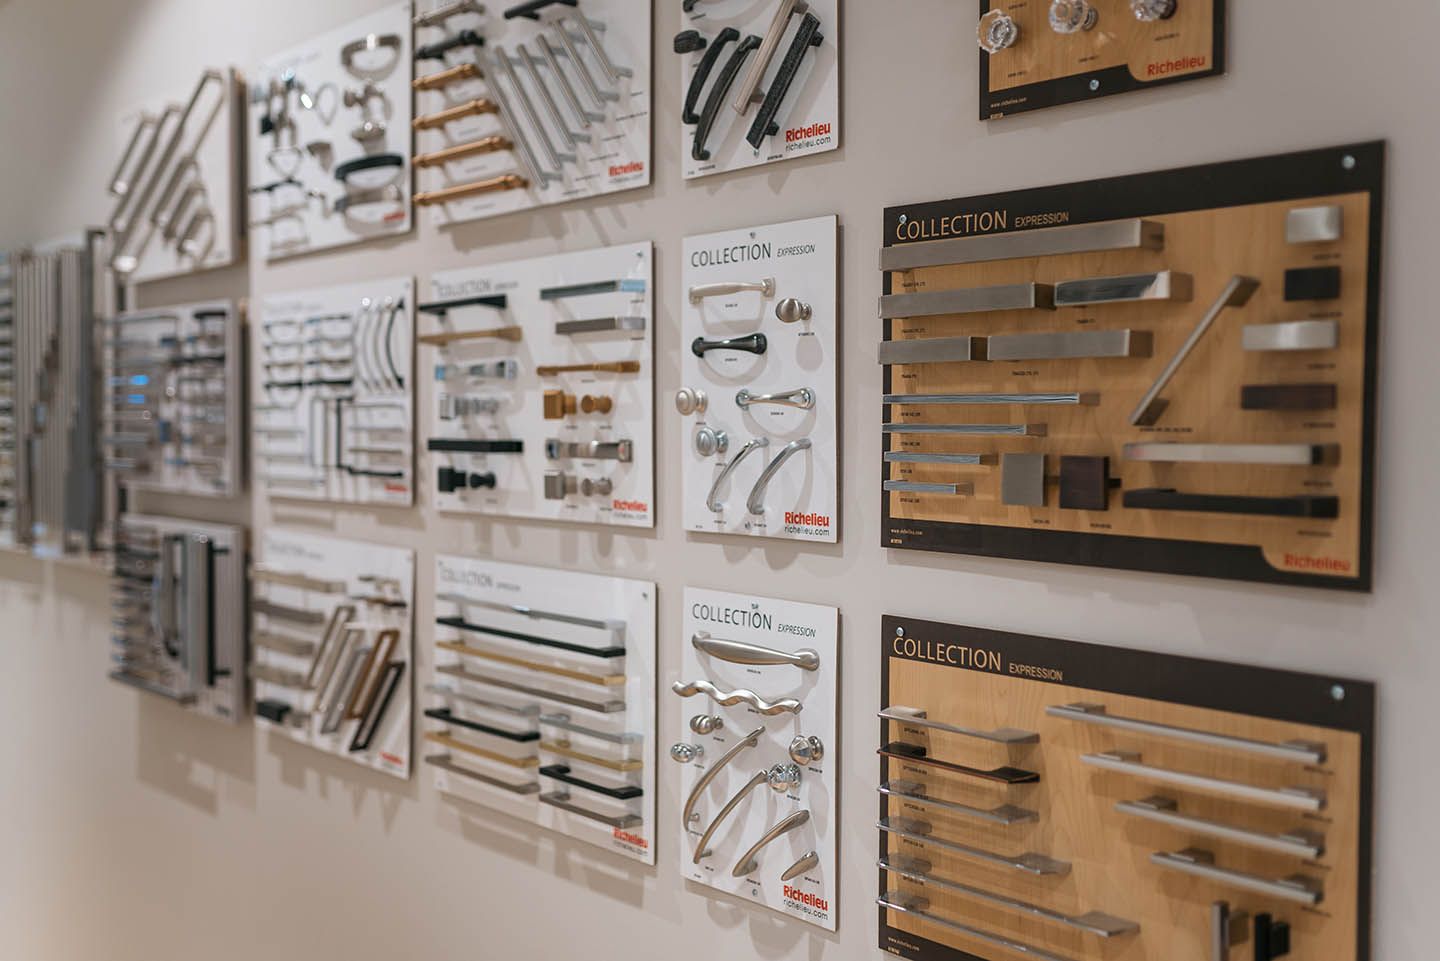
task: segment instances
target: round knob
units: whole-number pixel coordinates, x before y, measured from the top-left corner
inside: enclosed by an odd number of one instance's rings
[[[980,19],[977,31],[977,38],[980,48],[990,54],[994,54],[1014,45],[1019,39],[1020,29],[1015,20],[1002,10],[995,9],[988,12]]]
[[[771,767],[767,773],[767,779],[770,788],[777,793],[784,793],[797,789],[801,779],[801,772],[799,767],[794,764],[779,763]]]
[[[580,483],[580,491],[583,496],[609,495],[613,488],[611,480],[607,478],[592,479],[586,478]]]
[[[1177,0],[1130,0],[1131,9],[1136,19],[1145,22],[1152,22],[1169,18],[1175,14]]]
[[[702,757],[704,752],[702,747],[683,743],[676,743],[671,748],[669,753],[672,760],[682,764],[687,764]]]
[[[810,305],[794,298],[782,299],[777,305],[775,312],[777,319],[784,323],[794,323],[811,320],[812,315],[812,309]]]
[[[728,451],[728,435],[723,431],[718,431],[706,426],[700,428],[695,434],[695,449],[703,457],[708,457],[714,455],[722,455]]]
[[[811,736],[797,735],[789,745],[789,756],[798,765],[805,766],[820,762],[824,756],[823,742],[817,737]]]
[[[607,396],[601,396],[583,395],[580,404],[581,411],[587,414],[594,413],[607,414],[613,409],[613,400]]]
[[[710,715],[696,715],[690,719],[689,724],[691,731],[701,735],[709,735],[724,728],[723,717]]]
[[[1092,29],[1097,22],[1098,12],[1088,0],[1052,0],[1049,12],[1049,22],[1053,31],[1059,34],[1069,34]]]
[[[683,416],[689,416],[696,413],[702,413],[706,410],[708,402],[707,396],[703,390],[683,387],[676,392],[675,399],[675,405],[678,412]]]

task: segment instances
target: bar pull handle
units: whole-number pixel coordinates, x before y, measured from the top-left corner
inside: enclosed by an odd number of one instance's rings
[[[1160,783],[1169,784],[1205,793],[1311,813],[1322,811],[1327,803],[1324,790],[1303,787],[1267,788],[1141,764],[1141,755],[1133,752],[1116,752],[1081,755],[1081,761],[1091,766]]]
[[[816,401],[815,392],[809,388],[799,388],[793,390],[763,394],[756,394],[747,389],[741,389],[736,396],[736,403],[742,410],[747,410],[753,405],[767,405],[784,406],[808,410],[814,408]]]
[[[452,83],[470,79],[478,79],[482,77],[482,73],[477,65],[473,63],[463,63],[450,68],[416,78],[412,82],[412,89],[416,91],[428,91],[440,89]]]
[[[768,350],[768,340],[763,333],[756,333],[747,336],[714,340],[698,337],[692,343],[692,353],[699,357],[704,357],[707,352],[714,350],[730,350],[762,355]]]
[[[983,809],[940,799],[929,795],[925,786],[918,782],[896,779],[883,784],[877,789],[881,795],[893,798],[898,798],[928,807],[934,808],[965,817],[1006,826],[1019,823],[1038,821],[1038,812],[1007,804],[990,809]]]
[[[1249,915],[1245,912],[1232,912],[1229,903],[1224,901],[1215,901],[1211,907],[1211,953],[1212,961],[1229,961],[1230,949],[1247,940]]]
[[[413,202],[420,206],[430,206],[492,193],[526,189],[530,184],[525,178],[511,174],[507,174],[483,180],[453,186],[432,191],[413,194]]]
[[[1071,959],[1001,935],[976,928],[929,913],[930,903],[926,898],[895,891],[891,891],[876,900],[880,907],[905,914],[925,922],[956,931],[970,938],[992,946],[999,947],[1038,961],[1071,961]]]
[[[582,131],[588,130],[594,121],[603,120],[604,114],[588,110],[582,105],[570,80],[561,67],[557,52],[543,33],[535,39],[546,63],[558,82],[562,96],[580,124]]]
[[[930,757],[925,747],[904,742],[891,742],[883,745],[877,752],[880,756],[907,763],[928,767],[977,779],[1013,785],[1038,782],[1041,776],[1036,772],[1005,765],[994,769],[982,769],[945,761]]]
[[[184,652],[179,635],[179,625],[176,556],[181,540],[178,535],[166,535],[161,542],[159,556],[152,582],[151,626],[167,655],[184,663]]]
[[[555,324],[556,335],[570,336],[591,333],[626,331],[642,331],[646,329],[647,323],[645,316],[615,316],[617,317],[597,318],[567,321],[560,321]]]
[[[732,107],[737,114],[744,116],[755,102],[761,99],[759,88],[788,26],[791,15],[808,13],[808,4],[802,0],[782,0],[760,47],[757,57],[737,91]]]
[[[740,39],[740,32],[732,27],[726,27],[716,37],[706,49],[689,83],[683,107],[682,122],[687,125],[697,125],[701,117],[696,111],[702,91],[724,48]]]
[[[806,437],[791,442],[781,449],[764,469],[757,480],[747,499],[747,509],[750,514],[759,516],[765,513],[765,498],[769,484],[790,458],[798,452],[812,448],[812,442]]]
[[[533,661],[476,648],[457,642],[442,641],[436,643],[436,648],[471,658],[482,660],[553,677],[560,677],[574,682],[609,688],[624,685],[625,674],[594,674],[553,666],[543,662]]]
[[[397,661],[388,664],[376,686],[349,746],[351,752],[365,751],[369,749],[403,676],[406,665],[405,662]]]
[[[729,296],[739,293],[758,292],[765,298],[773,297],[777,285],[773,277],[754,282],[726,282],[692,286],[689,290],[689,300],[692,305],[700,306],[707,298]]]
[[[575,154],[563,152],[552,143],[549,132],[543,124],[526,88],[522,85],[516,73],[508,52],[498,46],[494,52],[494,61],[509,84],[531,129],[535,134],[551,167],[558,171],[565,162],[573,163],[576,159]],[[513,123],[514,113],[508,115]]]
[[[1063,718],[1082,723],[1201,744],[1206,746],[1239,751],[1276,759],[1314,765],[1324,764],[1327,755],[1325,745],[1306,741],[1292,741],[1280,743],[1265,742],[1108,714],[1104,705],[1088,703],[1073,703],[1065,705],[1046,707],[1046,713],[1051,716]]]
[[[489,601],[468,597],[464,595],[446,593],[437,595],[436,600],[456,604],[462,607],[477,607],[514,614],[535,620],[544,620],[617,633],[625,631],[626,622],[620,619],[600,618],[590,618],[566,613],[536,609],[526,605]],[[488,629],[462,623],[456,624],[443,618],[436,621],[468,629],[483,630]]]
[[[805,54],[809,48],[821,46],[824,38],[820,31],[821,21],[812,14],[807,12],[768,91],[746,137],[746,141],[756,150],[760,150],[766,138],[778,133],[780,128],[776,121],[780,108],[803,64]]]
[[[692,145],[692,158],[698,162],[708,162],[712,156],[706,145],[717,121],[725,98],[749,55],[761,46],[761,38],[752,34],[745,37],[732,53],[713,85],[695,130]]]
[[[766,831],[757,842],[740,857],[732,869],[732,877],[743,878],[758,868],[757,855],[762,849],[782,836],[802,827],[810,821],[811,816],[809,810],[803,810],[791,814]]]
[[[568,765],[550,765],[541,767],[538,774],[615,800],[629,800],[641,797],[644,793],[641,788],[631,785],[618,788],[611,788],[587,780],[574,775]]]
[[[576,23],[585,42],[592,50],[611,84],[619,84],[622,78],[633,76],[633,71],[629,68],[617,65],[613,63],[596,33],[591,21],[585,15],[563,19],[561,30],[570,22]]]
[[[185,616],[184,642],[189,653],[188,670],[191,688],[214,687],[218,679],[229,674],[216,663],[216,631],[214,601],[214,550],[212,541],[206,534],[189,534],[182,543],[182,591]]]
[[[333,594],[344,592],[346,586],[344,580],[324,580],[300,573],[284,571],[256,565],[250,573],[253,583],[290,587],[318,593]]]
[[[619,362],[605,362],[565,365],[537,366],[536,371],[537,375],[543,377],[551,377],[566,373],[585,372],[597,372],[619,374],[629,374],[638,373],[640,369],[640,363],[636,361],[621,361]]]
[[[1013,856],[998,853],[935,837],[933,824],[925,820],[894,816],[881,819],[877,825],[878,830],[923,845],[933,846],[987,863],[1010,868],[1029,875],[1062,877],[1070,874],[1071,864],[1038,853],[1028,852]]]
[[[416,339],[418,343],[427,345],[446,346],[452,343],[483,339],[497,339],[509,342],[520,342],[523,338],[523,328],[519,326],[507,326],[498,328],[463,331],[445,331],[428,334],[417,335]]]
[[[530,142],[516,122],[517,115],[502,87],[499,83],[489,86],[489,92],[499,106],[497,116],[510,141],[518,147],[518,155],[531,183],[536,184],[541,191],[545,190],[559,175],[541,167],[538,159]],[[503,63],[507,69],[510,63],[505,56],[497,56],[495,63]],[[491,68],[486,71],[491,76],[497,75],[495,69]]]
[[[709,766],[693,786],[682,810],[682,826],[687,828],[695,816],[694,809],[700,797],[720,772],[741,753],[757,746],[761,737],[765,734],[766,730],[763,725],[753,730],[743,737],[713,764]]]
[[[611,460],[623,463],[630,463],[633,458],[633,443],[628,440],[609,442],[594,441],[588,442],[567,442],[553,438],[546,441],[545,449],[548,460],[570,459],[589,460]]]
[[[716,478],[706,500],[706,505],[712,512],[719,513],[725,511],[725,504],[717,499],[720,490],[729,477],[745,458],[754,451],[768,447],[769,443],[768,438],[756,438],[746,443],[724,467]]]
[[[418,168],[430,168],[473,155],[485,153],[503,152],[513,149],[513,144],[504,137],[493,135],[466,143],[460,144],[429,153],[414,156],[411,163]]]
[[[490,777],[455,763],[448,753],[423,757],[426,764],[449,773],[518,795],[526,795],[538,793],[540,789],[539,783],[531,782],[517,784]]]
[[[415,50],[414,57],[415,61],[434,60],[443,60],[446,53],[463,46],[483,47],[486,39],[473,30],[464,29],[452,36],[440,41],[420,47]]]
[[[1212,852],[1197,848],[1187,848],[1178,852],[1156,852],[1151,855],[1151,862],[1163,868],[1214,882],[1223,885],[1311,907],[1323,901],[1323,885],[1319,880],[1300,874],[1278,879],[1272,879],[1217,866]]]
[[[482,98],[477,98],[444,110],[414,118],[411,123],[414,130],[421,131],[439,128],[453,121],[484,114],[494,114],[498,112],[498,106],[494,101]]]
[[[741,703],[747,704],[763,716],[774,716],[785,713],[794,714],[800,713],[803,707],[801,701],[791,698],[783,698],[771,702],[752,691],[743,689],[727,692],[719,689],[706,680],[697,680],[686,683],[676,682],[672,687],[672,692],[683,698],[688,698],[702,693],[721,706],[728,707]]]
[[[692,863],[696,864],[713,853],[708,847],[708,843],[718,828],[749,794],[762,785],[768,785],[778,792],[784,792],[798,785],[799,774],[794,765],[778,764],[767,770],[760,770],[733,795],[720,810],[700,838],[693,855]]]
[[[540,802],[573,815],[601,823],[609,827],[620,830],[627,830],[643,823],[643,819],[636,815],[630,814],[611,816],[580,807],[572,802],[568,793],[555,792],[541,795],[538,799]]]
[[[425,716],[447,724],[461,727],[481,734],[521,743],[535,742],[540,739],[539,731],[527,731],[517,732],[472,721],[454,714],[450,708],[436,708],[423,711]]]
[[[1260,286],[1260,280],[1236,274],[1231,279],[1131,414],[1130,423],[1134,426],[1153,426],[1163,414],[1169,403],[1160,396],[1194,349],[1226,308],[1244,306]]]
[[[524,18],[538,22],[540,12],[550,6],[557,4],[570,7],[576,7],[579,0],[529,0],[529,2],[521,3],[504,10],[502,15],[505,20]]]
[[[125,177],[130,161],[146,132],[151,131],[152,138],[159,121],[157,115],[146,112],[142,112],[107,185],[107,192],[113,196],[124,197],[129,193],[133,185],[129,178]],[[140,174],[142,165],[137,165],[136,175]]]
[[[486,8],[475,0],[456,0],[432,11],[416,15],[413,22],[415,26],[424,27],[438,26],[451,17],[466,13],[484,14]]]
[[[786,652],[738,641],[714,638],[707,632],[697,632],[692,637],[692,646],[698,651],[726,662],[752,666],[793,666],[806,671],[817,671],[820,665],[818,653],[808,649],[793,652]]]
[[[494,294],[460,298],[419,304],[415,307],[417,312],[433,315],[442,318],[446,317],[451,310],[474,306],[482,306],[497,310],[505,310],[508,303],[508,294]]]
[[[1031,744],[1038,743],[1040,739],[1038,733],[1010,728],[1003,728],[987,731],[951,725],[929,719],[927,710],[903,706],[890,706],[878,712],[879,718],[919,728],[939,731],[1004,744]]]
[[[1270,834],[1212,820],[1181,814],[1174,799],[1157,795],[1134,801],[1121,801],[1116,804],[1117,812],[1177,828],[1181,830],[1217,838],[1253,848],[1314,860],[1322,857],[1325,851],[1324,839],[1320,835],[1301,829],[1295,829],[1282,834]]]

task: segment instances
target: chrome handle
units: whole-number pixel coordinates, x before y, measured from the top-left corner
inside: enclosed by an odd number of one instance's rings
[[[774,278],[765,278],[756,282],[726,282],[692,286],[689,290],[689,300],[692,305],[701,305],[706,298],[727,296],[739,293],[756,292],[767,298],[773,296],[776,288]]]
[[[882,710],[876,715],[880,718],[920,728],[940,731],[1004,744],[1031,744],[1039,742],[1039,735],[1033,732],[1009,728],[1003,728],[990,731],[984,731],[951,725],[927,719],[927,710],[903,706],[892,706]]]
[[[754,451],[768,447],[770,441],[766,438],[756,438],[746,443],[724,467],[713,483],[706,500],[707,507],[714,513],[722,513],[725,509],[724,502],[717,502],[717,496],[724,483],[745,458]]]
[[[496,116],[511,143],[517,145],[519,157],[529,176],[529,180],[541,190],[545,190],[552,180],[558,179],[559,174],[541,168],[532,146],[516,122],[516,115],[499,83],[488,86],[489,94],[500,108]],[[488,76],[496,76],[494,64],[481,59],[482,71]]]
[[[631,68],[614,65],[595,32],[589,19],[584,14],[562,21],[562,23],[572,20],[577,23],[584,40],[590,46],[608,79],[611,84],[618,84],[622,78],[634,76]]]
[[[1224,885],[1308,906],[1318,905],[1323,899],[1323,886],[1319,880],[1298,874],[1286,878],[1271,879],[1216,866],[1212,852],[1195,848],[1188,848],[1178,852],[1156,852],[1151,855],[1151,862],[1161,867],[1208,880]]]
[[[502,47],[494,47],[494,61],[512,88],[525,117],[536,134],[541,147],[552,168],[559,171],[565,163],[573,163],[576,159],[575,154],[563,152],[552,143],[548,131],[543,125],[526,88],[522,86],[516,74],[509,54]],[[507,119],[512,126],[516,126],[516,115],[510,114]],[[497,83],[491,87],[499,87]]]
[[[152,130],[157,126],[158,116],[147,112],[141,112],[133,132],[114,170],[106,191],[115,197],[123,197],[130,192],[131,184],[124,174],[135,151],[147,130]],[[137,176],[142,172],[138,168],[135,172]]]
[[[568,442],[553,438],[547,440],[545,447],[547,458],[551,460],[569,459],[592,460],[612,460],[628,464],[633,458],[633,443],[629,440],[610,442],[593,441],[589,442]]]
[[[1326,803],[1326,796],[1323,790],[1301,787],[1291,787],[1274,789],[1171,770],[1142,764],[1140,754],[1128,752],[1111,752],[1107,753],[1082,755],[1081,761],[1092,766],[1157,782],[1171,784],[1202,792],[1312,813],[1322,810]]]
[[[741,409],[748,410],[751,405],[762,404],[785,406],[808,410],[815,406],[816,399],[815,392],[809,388],[799,388],[794,390],[765,394],[756,394],[747,389],[740,390],[736,396],[736,403]]]
[[[762,332],[740,337],[712,340],[701,337],[696,337],[691,346],[692,353],[703,358],[707,352],[714,350],[730,350],[762,355],[768,350],[768,340]]]
[[[725,431],[718,431],[708,425],[698,427],[694,437],[694,446],[697,453],[703,457],[709,457],[713,455],[723,455],[728,451],[729,437]]]
[[[1211,961],[1229,961],[1230,951],[1233,946],[1243,943],[1248,935],[1246,928],[1250,917],[1247,912],[1232,912],[1229,902],[1217,901],[1211,904]]]
[[[740,86],[732,107],[737,114],[745,116],[752,104],[762,99],[759,89],[770,64],[788,27],[791,15],[808,13],[809,5],[805,0],[782,0],[778,8],[757,55]]]
[[[800,828],[809,822],[811,816],[809,810],[803,810],[791,814],[766,831],[757,842],[738,859],[731,872],[733,877],[742,878],[754,871],[758,866],[756,856],[763,848],[784,835]]]
[[[558,713],[539,717],[538,722],[540,726],[583,735],[587,737],[619,745],[630,745],[642,743],[645,739],[642,734],[631,732],[614,733],[584,726],[574,722],[568,714]]]
[[[1038,820],[1038,812],[1008,804],[989,809],[984,809],[932,797],[927,794],[925,784],[904,780],[892,780],[881,785],[877,790],[881,795],[900,799],[966,817],[1002,825],[1009,825]]]
[[[934,846],[978,860],[1014,869],[1028,874],[1044,876],[1064,876],[1070,874],[1071,864],[1038,853],[1028,852],[1013,856],[992,852],[956,842],[940,839],[933,836],[933,825],[924,820],[901,817],[887,817],[880,820],[876,826],[883,832],[924,845]]]
[[[817,851],[809,851],[783,872],[780,878],[782,882],[788,882],[819,865],[820,861]]]
[[[743,689],[727,692],[721,691],[708,681],[698,680],[687,683],[676,682],[672,687],[673,694],[686,698],[703,693],[721,706],[729,707],[739,703],[748,704],[763,716],[774,716],[784,713],[797,714],[801,712],[803,706],[801,702],[792,698],[783,698],[770,703],[754,692]]]
[[[1320,835],[1301,829],[1292,830],[1282,834],[1272,834],[1179,813],[1177,801],[1161,796],[1152,796],[1138,801],[1123,801],[1116,804],[1117,812],[1258,849],[1314,860],[1323,856],[1325,849],[1324,839]]]
[[[1065,705],[1046,707],[1046,714],[1083,723],[1202,744],[1207,746],[1241,751],[1278,759],[1318,765],[1326,761],[1326,747],[1322,744],[1305,741],[1294,741],[1279,743],[1265,742],[1108,714],[1104,705],[1088,703],[1073,703]]]
[[[456,0],[437,9],[416,15],[413,22],[415,26],[424,27],[440,26],[449,18],[466,12],[480,14],[485,13],[485,7],[474,0]]]
[[[715,638],[707,632],[698,632],[692,635],[692,645],[697,651],[730,663],[754,666],[793,666],[809,672],[819,669],[819,657],[817,652],[807,649],[794,652],[787,652],[738,641]]]
[[[751,515],[762,515],[766,512],[764,502],[769,483],[789,459],[798,452],[812,448],[812,442],[806,437],[789,443],[772,459],[759,476],[747,499],[747,509]]]
[[[706,846],[719,826],[752,791],[769,781],[769,773],[765,770],[760,770],[726,802],[701,836],[695,848],[692,863],[697,864],[712,853]]]
[[[613,633],[623,631],[626,626],[625,621],[616,619],[596,619],[549,611],[540,610],[524,605],[511,604],[481,600],[451,593],[444,593],[436,595],[436,600],[465,607],[475,607],[515,614],[537,620],[547,620],[579,626],[609,631]]]
[[[877,899],[877,904],[883,908],[909,915],[923,921],[956,931],[974,940],[1011,951],[1036,961],[1072,961],[1070,959],[1002,935],[985,931],[929,913],[930,903],[927,898],[893,891]]]
[[[644,820],[637,815],[629,814],[614,816],[607,815],[578,806],[572,802],[570,794],[557,792],[539,795],[538,801],[579,817],[598,822],[615,829],[624,830],[638,826]]]
[[[669,749],[669,755],[673,761],[682,764],[688,764],[703,757],[704,753],[704,747],[685,743],[676,743]]]
[[[766,733],[763,725],[752,731],[739,741],[703,773],[692,789],[682,810],[682,825],[687,827],[694,818],[694,808],[699,798],[718,774],[723,769],[737,756],[745,750],[757,746],[760,738]]]

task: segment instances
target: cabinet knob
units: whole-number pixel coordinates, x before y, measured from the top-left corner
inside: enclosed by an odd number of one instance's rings
[[[990,54],[995,54],[1014,45],[1019,39],[1020,29],[1015,20],[1002,10],[996,9],[988,12],[980,18],[977,33],[977,38],[980,48]]]
[[[1092,29],[1098,20],[1098,12],[1088,0],[1052,0],[1049,11],[1049,22],[1052,30],[1058,34],[1071,34]]]
[[[1130,0],[1131,10],[1138,21],[1151,22],[1169,18],[1175,14],[1177,4],[1177,0]]]
[[[704,390],[682,387],[675,393],[675,405],[678,412],[683,416],[689,416],[693,414],[705,412],[708,404],[708,399]]]

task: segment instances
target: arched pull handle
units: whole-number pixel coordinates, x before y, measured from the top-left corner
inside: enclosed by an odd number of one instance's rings
[[[751,405],[764,404],[791,407],[808,410],[814,408],[816,400],[815,392],[809,388],[799,388],[793,390],[764,394],[756,394],[747,389],[740,390],[736,396],[736,403],[742,409],[748,409]]]
[[[812,444],[808,437],[788,443],[770,462],[757,480],[747,500],[747,508],[752,515],[763,515],[765,511],[764,501],[769,483],[789,458],[799,451],[810,449]]]
[[[767,298],[774,295],[776,287],[775,278],[766,278],[755,282],[726,282],[692,286],[689,290],[689,300],[692,305],[700,305],[706,298],[728,296],[739,293],[756,292]]]
[[[820,665],[818,652],[808,649],[792,652],[782,651],[738,641],[716,638],[703,630],[692,635],[691,643],[696,650],[726,662],[752,666],[792,666],[808,671],[816,671]]]
[[[763,355],[768,348],[768,340],[762,332],[741,337],[715,340],[708,340],[702,337],[697,337],[692,344],[692,352],[698,357],[702,357],[711,350],[731,350],[751,353],[757,355]]]
[[[770,441],[766,438],[758,438],[747,442],[725,466],[714,482],[706,500],[706,505],[712,512],[721,513],[725,508],[724,503],[717,501],[718,494],[725,482],[738,466],[752,451],[768,447]]]
[[[759,866],[756,857],[763,848],[784,835],[801,827],[808,823],[811,816],[807,809],[790,814],[771,828],[747,851],[737,861],[732,870],[732,877],[743,878],[755,870]]]
[[[701,795],[721,771],[740,754],[757,746],[761,737],[766,733],[766,728],[762,725],[744,736],[724,755],[708,767],[696,782],[687,798],[682,814],[682,825],[688,827],[698,816],[694,813],[694,809]]]

